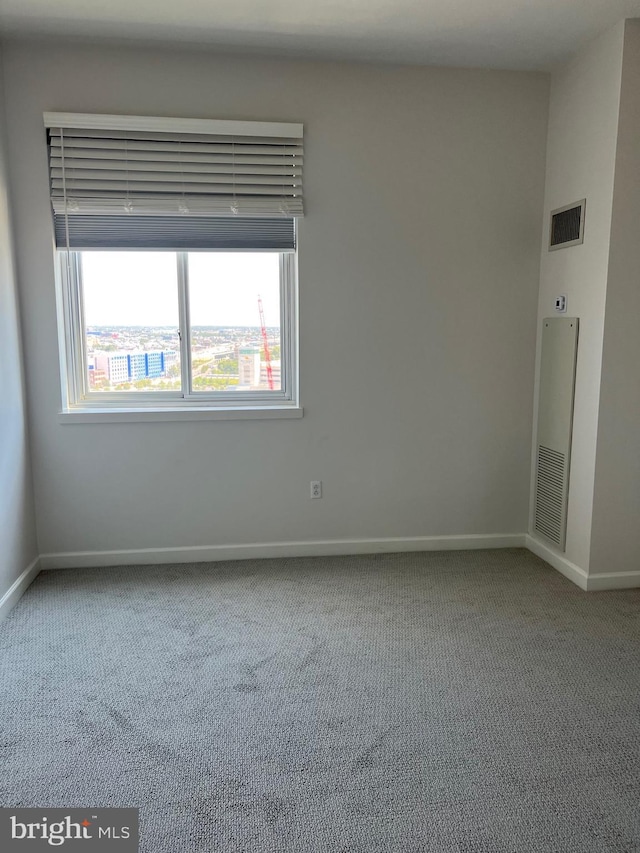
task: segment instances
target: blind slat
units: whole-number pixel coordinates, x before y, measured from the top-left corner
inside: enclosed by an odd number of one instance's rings
[[[142,179],[133,172],[128,180],[126,176],[113,180],[94,178],[77,178],[66,173],[66,187],[67,195],[72,194],[76,191],[97,191],[127,192],[134,194],[138,191],[146,193],[161,193],[175,191],[181,195],[183,187],[185,192],[208,193],[216,194],[229,192],[229,187],[233,186],[238,193],[263,193],[289,196],[299,191],[302,185],[300,179],[282,176],[282,181],[271,176],[243,175],[215,175],[215,181],[203,181],[203,175],[187,175],[182,176],[166,175],[161,176],[155,175]],[[61,179],[53,179],[51,183],[55,195],[62,196],[65,182]]]
[[[295,156],[278,154],[245,154],[236,152],[233,159],[234,165],[246,165],[253,166],[269,165],[287,168],[301,168],[305,157],[301,154]],[[113,164],[115,168],[122,168],[123,159],[109,151],[97,151],[90,149],[78,149],[71,151],[65,148],[65,163],[83,165],[89,163],[98,168],[108,168],[105,164]],[[227,153],[205,152],[182,152],[180,160],[182,164],[222,166],[230,162]],[[160,164],[175,164],[175,157],[171,152],[151,151],[129,151],[126,162],[133,163],[139,168],[139,163]],[[62,164],[61,152],[51,149],[50,165],[55,168],[60,168]]]
[[[151,216],[176,215],[196,217],[201,216],[228,216],[273,217],[273,200],[267,196],[241,196],[221,195],[213,199],[208,197],[200,198],[193,196],[186,198],[175,196],[170,197],[152,196],[145,197],[137,196],[134,203],[123,196],[92,198],[75,197],[67,202],[66,211],[70,220],[76,216],[111,216],[120,215],[126,210],[128,219],[132,220],[136,215]],[[277,215],[294,217],[303,215],[302,198],[293,198],[282,201]],[[65,203],[63,198],[52,198],[53,211],[57,215],[65,216]]]
[[[65,158],[64,172],[74,176],[89,179],[93,176],[98,177],[118,178],[128,174],[133,175],[160,174],[164,180],[165,175],[175,174],[174,164],[155,161],[132,161],[128,172],[123,170],[123,164],[119,161],[110,161],[106,160],[94,161],[85,159],[73,160]],[[301,176],[302,168],[298,165],[285,165],[281,163],[267,164],[252,164],[236,163],[232,166],[225,163],[194,163],[182,162],[181,167],[181,174],[200,174],[279,175],[283,176],[290,175]],[[51,177],[63,178],[62,161],[58,158],[51,158]]]
[[[287,144],[270,144],[266,143],[258,144],[254,141],[237,142],[232,144],[228,142],[186,143],[177,144],[160,140],[149,140],[145,142],[129,140],[125,146],[120,140],[93,140],[89,138],[71,140],[64,136],[64,150],[71,151],[84,149],[96,151],[104,151],[115,157],[120,157],[130,151],[179,153],[224,154],[254,155],[267,154],[285,156],[296,156],[302,153],[302,146]],[[62,140],[51,139],[51,149],[59,152],[63,148]]]
[[[269,136],[268,134],[256,133],[211,134],[194,132],[153,131],[126,129],[61,128],[50,125],[49,132],[52,138],[78,139],[106,139],[115,141],[122,140],[141,141],[145,143],[152,141],[166,142],[176,146],[182,143],[213,142],[243,144],[264,144],[279,145],[288,144],[295,145],[302,144],[302,137],[288,134],[283,136]]]

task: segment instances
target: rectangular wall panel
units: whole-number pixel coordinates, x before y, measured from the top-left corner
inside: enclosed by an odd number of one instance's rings
[[[565,546],[573,409],[578,333],[578,318],[554,318],[543,319],[538,414],[534,525],[535,530],[563,550]]]

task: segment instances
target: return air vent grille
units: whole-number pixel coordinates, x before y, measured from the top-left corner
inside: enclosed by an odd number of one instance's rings
[[[583,243],[585,200],[551,211],[550,235],[549,250],[564,248]]]
[[[535,529],[556,544],[562,546],[564,534],[565,487],[565,467],[566,461],[563,454],[543,446],[538,447],[535,517]]]
[[[542,535],[558,548],[564,550],[566,540],[572,429],[578,332],[578,318],[555,318],[543,319],[540,371],[535,475],[531,525],[533,533]]]

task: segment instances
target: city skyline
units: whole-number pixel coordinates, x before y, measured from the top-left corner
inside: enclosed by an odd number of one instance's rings
[[[94,325],[86,328],[86,370],[90,388],[94,391],[143,391],[179,390],[181,386],[180,372],[181,348],[177,329],[173,326],[150,326]],[[190,373],[194,391],[214,391],[249,388],[279,389],[281,380],[280,346],[280,327],[266,327],[270,356],[271,376],[269,376],[263,338],[260,326],[208,326],[191,327],[190,352]]]

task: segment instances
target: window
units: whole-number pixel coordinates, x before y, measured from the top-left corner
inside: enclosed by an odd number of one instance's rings
[[[54,232],[58,251],[64,412],[92,414],[207,412],[223,416],[279,416],[299,412],[297,392],[297,341],[296,218],[302,214],[302,131],[299,125],[58,114],[44,114],[48,135]]]
[[[61,254],[69,403],[71,408],[144,408],[161,406],[270,407],[295,403],[295,256],[291,253],[259,252],[156,252],[80,251]]]

